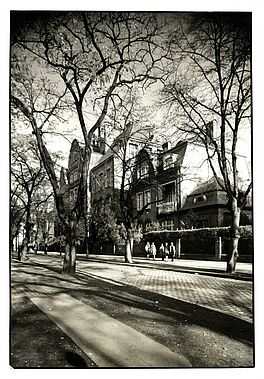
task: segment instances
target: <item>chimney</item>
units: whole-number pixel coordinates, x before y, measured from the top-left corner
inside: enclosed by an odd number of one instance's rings
[[[100,152],[101,154],[105,154],[105,136],[103,137],[99,137],[99,146]]]
[[[66,182],[64,169],[65,168],[61,167],[60,176],[60,186],[61,188],[66,185]]]

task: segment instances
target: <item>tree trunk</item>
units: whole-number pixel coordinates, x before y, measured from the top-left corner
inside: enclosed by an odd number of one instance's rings
[[[62,273],[71,275],[75,273],[76,267],[76,241],[75,230],[76,225],[74,225],[73,228],[69,228],[67,241],[66,242],[65,252],[63,264]]]
[[[230,247],[230,251],[227,258],[227,267],[226,272],[231,273],[235,272],[236,264],[238,256],[238,254],[239,231],[240,215],[241,211],[239,207],[237,205],[237,199],[233,198],[232,200],[231,209],[231,236]]]
[[[44,246],[44,254],[47,255],[48,245],[47,246],[47,242],[45,239]]]
[[[133,263],[132,255],[133,253],[133,237],[131,237],[127,239],[126,242],[125,258],[125,262],[129,263]]]
[[[75,273],[76,269],[76,246],[75,241],[70,242],[72,243],[67,243],[66,246],[63,264],[62,273],[71,275]]]
[[[23,240],[21,249],[18,254],[18,260],[22,262],[24,262],[26,258],[26,254],[28,253],[28,247],[30,240],[31,224],[30,222],[26,222],[25,227],[25,235]]]
[[[86,234],[84,241],[84,246],[86,259],[90,258],[89,257],[89,244],[88,244],[89,242],[88,235]],[[85,224],[85,230],[86,228],[87,224],[86,226]],[[87,231],[85,232],[87,233]]]
[[[26,258],[26,255],[28,251],[28,241],[25,237],[22,244],[21,251],[19,253],[18,257],[19,261],[24,262]]]

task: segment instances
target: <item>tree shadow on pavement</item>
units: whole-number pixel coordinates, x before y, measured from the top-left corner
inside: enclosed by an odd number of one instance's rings
[[[84,302],[88,297],[90,298],[107,300],[112,303],[114,308],[123,305],[130,307],[165,315],[173,318],[175,323],[193,324],[204,327],[211,330],[247,343],[252,346],[253,340],[253,325],[245,320],[214,310],[180,300],[172,298],[159,294],[137,288],[133,286],[125,285],[116,287],[114,284],[101,282],[104,284],[98,288],[89,288],[76,292],[74,289],[71,294],[77,298],[81,298]],[[87,276],[79,273],[78,277],[85,281],[87,280]]]
[[[46,287],[51,287],[59,292],[68,292],[75,297],[83,301],[93,298],[100,302],[101,305],[100,299],[112,303],[114,308],[118,305],[117,304],[165,315],[173,318],[175,322],[196,324],[238,340],[252,344],[253,340],[253,325],[250,323],[239,318],[214,310],[180,300],[137,288],[133,286],[125,285],[118,287],[110,283],[106,283],[99,278],[95,278],[79,273],[72,276],[61,275],[59,269],[40,263],[33,263],[27,262],[23,270],[21,266],[18,272],[38,277],[39,285]],[[33,268],[37,269],[40,267],[48,271],[38,272],[34,272]],[[51,271],[59,275],[50,275]],[[32,271],[26,269],[32,266]],[[32,283],[37,286],[37,282]],[[47,284],[47,277],[49,280]],[[35,290],[38,291],[36,286]]]
[[[10,365],[15,368],[61,368],[92,367],[97,367],[68,336],[58,327],[23,294],[18,294],[19,304],[14,301],[11,309],[10,340]]]
[[[45,295],[45,289],[51,288],[53,293],[67,293],[85,303],[99,310],[128,324],[132,322],[133,316],[140,312],[140,317],[147,315],[148,319],[152,322],[160,317],[169,318],[166,323],[170,323],[170,328],[175,328],[179,326],[194,325],[201,327],[237,340],[251,346],[254,340],[253,325],[239,318],[214,310],[180,300],[137,288],[133,286],[125,285],[117,287],[114,283],[107,283],[99,278],[90,277],[87,275],[79,273],[73,276],[68,276],[62,275],[57,268],[53,268],[45,264],[28,262],[24,267],[20,266],[18,274],[28,275],[28,282],[26,279],[17,281],[14,273],[14,284],[30,284],[34,284],[34,293],[37,294]],[[140,322],[135,323],[133,327],[141,328]],[[45,270],[41,272],[36,272],[39,267]],[[37,279],[32,283],[32,276]]]

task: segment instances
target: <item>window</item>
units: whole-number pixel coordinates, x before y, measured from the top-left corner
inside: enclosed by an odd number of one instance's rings
[[[74,151],[72,157],[72,161],[75,162],[78,158],[78,152],[76,151]]]
[[[151,222],[146,222],[145,226],[146,232],[151,230]]]
[[[74,181],[78,180],[79,176],[79,174],[76,170],[73,174],[73,179]]]
[[[73,202],[74,200],[74,190],[71,190],[70,193],[70,202]]]
[[[139,193],[136,195],[137,201],[137,210],[141,210],[143,207],[143,193]]]
[[[176,201],[175,186],[175,182],[172,182],[165,185],[163,185],[163,194],[164,198],[166,196],[165,202],[170,203],[174,203]]]
[[[111,172],[109,167],[106,171],[106,187],[112,186],[111,185]]]
[[[174,229],[174,225],[173,220],[164,220],[164,222],[163,220],[161,224],[162,228],[162,229],[167,230],[172,230]]]
[[[204,228],[208,227],[208,220],[206,219],[202,219],[195,222],[195,224],[196,228],[201,229],[199,228]]]
[[[143,224],[140,220],[140,222],[138,222],[137,229],[138,227],[138,231],[142,231],[143,229]]]
[[[193,199],[193,200],[194,205],[195,203],[199,203],[206,202],[207,201],[207,197],[205,195],[201,195],[199,196],[198,196]]]
[[[138,151],[138,146],[137,144],[129,143],[129,157],[132,158],[136,156]]]
[[[175,202],[175,189],[172,189],[168,195],[167,202],[171,203]]]
[[[149,166],[145,164],[145,165],[140,166],[140,167],[137,171],[137,175],[138,179],[140,179],[148,177],[149,173]]]
[[[102,171],[99,175],[99,182],[100,188],[103,188],[104,186],[104,174]]]
[[[75,189],[70,190],[70,202],[73,202],[77,200],[78,191],[78,187],[73,188]]]
[[[148,205],[146,209],[151,209],[151,204],[149,204],[151,202],[151,192],[152,191],[148,190],[144,192],[144,205],[148,204],[150,205]]]
[[[98,179],[96,175],[93,175],[92,186],[92,190],[97,191],[98,189]]]
[[[172,167],[173,167],[173,159],[171,156],[164,159],[164,170],[168,169]]]
[[[75,188],[74,189],[74,199],[76,202],[77,198],[78,192],[78,187],[77,187]]]

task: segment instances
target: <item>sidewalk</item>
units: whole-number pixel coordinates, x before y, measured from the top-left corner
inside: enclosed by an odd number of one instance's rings
[[[77,299],[66,293],[59,292],[57,288],[49,287],[45,284],[38,284],[30,282],[30,284],[26,284],[13,287],[13,301],[19,301],[21,291],[65,333],[98,367],[165,367],[191,367],[190,362],[182,355],[172,351],[168,348],[160,343],[112,317]],[[58,279],[63,277],[57,274]],[[12,265],[14,270],[16,265]]]
[[[85,355],[98,367],[233,367],[252,367],[252,324],[239,317],[225,313],[221,305],[221,292],[224,291],[224,298],[230,295],[236,304],[240,300],[247,304],[240,296],[251,283],[222,280],[222,287],[209,285],[207,292],[207,282],[220,282],[221,278],[206,277],[159,270],[140,269],[136,266],[130,268],[122,263],[122,257],[113,257],[121,260],[115,264],[105,264],[108,260],[90,262],[86,260],[79,260],[80,269],[86,273],[78,272],[74,277],[60,274],[61,260],[55,253],[50,256],[30,256],[25,264],[12,260],[12,304],[16,304],[14,296],[21,301],[21,291],[30,299],[32,303],[68,336]],[[213,309],[179,298],[178,293],[174,293],[175,298],[153,291],[153,285],[162,283],[169,291],[182,290],[190,301],[190,294],[199,295],[192,284],[193,281],[201,283],[201,294],[206,298],[213,296],[217,304]],[[43,341],[42,337],[46,334],[47,323],[43,323],[40,315],[35,326],[37,339]],[[37,351],[43,352],[50,342],[44,342],[45,344],[31,351],[33,356]],[[12,354],[20,353],[19,332],[18,339]],[[174,281],[174,276],[190,276],[182,282]],[[115,272],[121,274],[120,286],[115,281]],[[147,281],[151,288],[141,288],[140,281]],[[62,355],[67,354],[62,343],[59,350]],[[114,274],[113,280],[107,280],[110,274]],[[28,318],[26,313],[20,313],[21,317]],[[142,275],[142,271],[148,271],[148,276]],[[156,275],[161,276],[160,280],[156,280]],[[31,333],[32,324],[27,333]],[[227,345],[229,353],[225,354]],[[145,262],[150,265],[154,262]],[[235,296],[236,290],[239,298]],[[133,281],[138,281],[137,286]],[[121,278],[127,278],[126,282]]]
[[[196,260],[176,259],[172,263],[170,259],[168,262],[163,261],[159,258],[154,261],[154,260],[141,257],[133,257],[133,265],[139,267],[157,268],[159,269],[170,270],[189,273],[193,273],[203,275],[207,275],[230,278],[234,279],[247,280],[252,280],[252,263],[246,263],[238,262],[236,266],[236,272],[232,274],[226,273],[226,262],[222,261],[204,261]],[[89,256],[89,260],[95,260],[99,261],[112,263],[126,265],[131,265],[123,261],[125,257],[114,255],[106,255],[92,254]],[[78,255],[78,259],[85,259],[82,254]]]
[[[60,293],[62,294],[48,294],[44,297],[31,295],[30,299],[76,343],[88,357],[92,359],[98,367],[191,367],[190,363],[183,357],[171,351],[166,347],[121,322],[70,296],[71,295]]]

